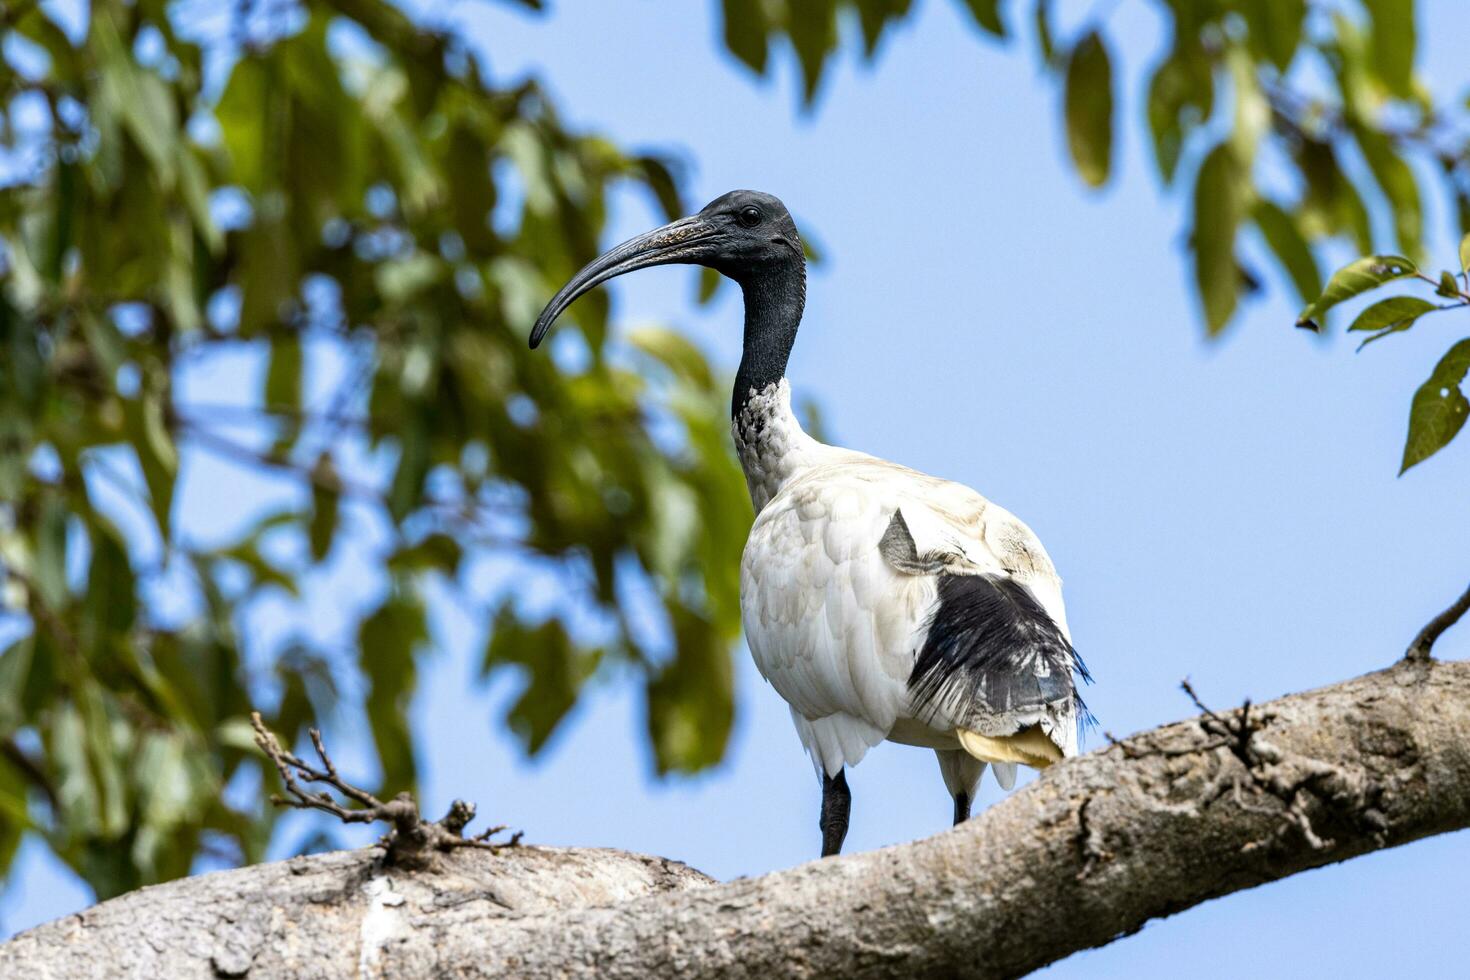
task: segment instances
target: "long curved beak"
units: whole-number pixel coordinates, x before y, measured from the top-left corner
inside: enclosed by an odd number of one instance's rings
[[[655,265],[679,263],[697,263],[711,254],[718,230],[711,222],[696,215],[679,219],[655,230],[629,240],[611,249],[587,265],[556,293],[537,319],[529,338],[530,348],[537,348],[552,325],[566,308],[582,294],[619,275]]]

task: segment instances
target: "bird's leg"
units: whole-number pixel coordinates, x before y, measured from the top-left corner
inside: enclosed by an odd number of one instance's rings
[[[848,828],[851,798],[844,771],[840,770],[834,778],[823,773],[823,792],[819,827],[822,833],[822,857],[831,856],[839,853]]]
[[[970,818],[972,800],[969,793],[961,791],[954,794],[954,808],[953,822],[956,826]]]

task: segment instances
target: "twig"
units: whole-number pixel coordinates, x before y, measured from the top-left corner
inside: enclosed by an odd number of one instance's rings
[[[385,848],[384,864],[406,868],[422,868],[431,864],[435,854],[461,848],[475,848],[495,851],[518,845],[523,834],[517,832],[507,841],[490,840],[507,828],[498,825],[467,839],[462,832],[475,815],[475,804],[455,799],[444,818],[436,822],[424,820],[412,795],[405,792],[386,802],[344,780],[337,772],[318,730],[310,729],[310,736],[321,767],[308,763],[282,747],[273,733],[265,727],[258,711],[250,716],[257,744],[276,766],[289,797],[271,797],[276,805],[324,811],[347,823],[389,822],[393,827],[378,844]],[[301,781],[324,784],[360,807],[346,807],[325,790],[312,791],[301,786]]]
[[[1457,289],[1450,298],[1456,298],[1458,302],[1441,306],[1440,309],[1453,309],[1462,307],[1470,303],[1470,295]],[[1441,286],[1441,280],[1433,278],[1422,273],[1417,272],[1412,276],[1434,287],[1438,293]]]
[[[1431,656],[1431,649],[1438,637],[1461,619],[1470,608],[1470,587],[1450,606],[1430,621],[1417,635],[1406,651],[1404,659],[1411,662],[1427,662]]]

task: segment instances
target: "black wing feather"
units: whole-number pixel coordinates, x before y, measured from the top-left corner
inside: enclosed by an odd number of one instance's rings
[[[937,602],[922,649],[907,683],[918,713],[931,717],[942,708],[959,721],[978,716],[988,718],[1032,711],[1072,699],[1079,719],[1090,721],[1075,680],[1092,681],[1082,659],[1027,586],[1009,577],[940,573]]]

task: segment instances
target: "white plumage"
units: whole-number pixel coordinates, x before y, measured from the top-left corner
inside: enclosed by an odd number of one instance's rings
[[[530,333],[533,348],[576,297],[617,275],[664,263],[701,263],[740,283],[746,304],[743,352],[732,398],[732,430],[756,512],[741,567],[741,605],[747,640],[759,670],[789,704],[797,732],[821,775],[823,855],[840,851],[851,804],[844,771],[884,739],[932,748],[954,802],[956,823],[966,818],[985,765],[994,764],[1001,785],[1011,788],[1017,762],[1042,767],[1077,752],[1078,718],[1084,711],[1072,675],[1087,676],[1069,641],[1059,579],[1039,541],[1023,523],[973,490],[853,451],[822,445],[803,432],[792,413],[785,371],[805,305],[805,266],[799,234],[787,208],[773,195],[733,190],[692,215],[618,245],[583,267],[548,303]]]
[[[1059,579],[1044,548],[1023,522],[969,488],[857,452],[821,444],[802,431],[790,408],[790,386],[784,379],[751,397],[732,427],[757,515],[742,558],[741,601],[746,638],[759,671],[788,703],[800,739],[819,771],[831,777],[862,760],[867,750],[885,739],[937,749],[947,787],[972,795],[986,763],[955,757],[961,746],[956,728],[979,721],[982,735],[1006,736],[1036,723],[1064,757],[1077,754],[1077,714],[1071,699],[1021,713],[975,719],[942,704],[927,714],[916,705],[909,684],[938,601],[939,574],[980,574],[1023,584],[1069,640]],[[943,555],[931,571],[903,571],[883,556],[879,543],[899,511],[920,555]],[[996,762],[997,779],[1008,789],[1014,781],[1014,762]]]

